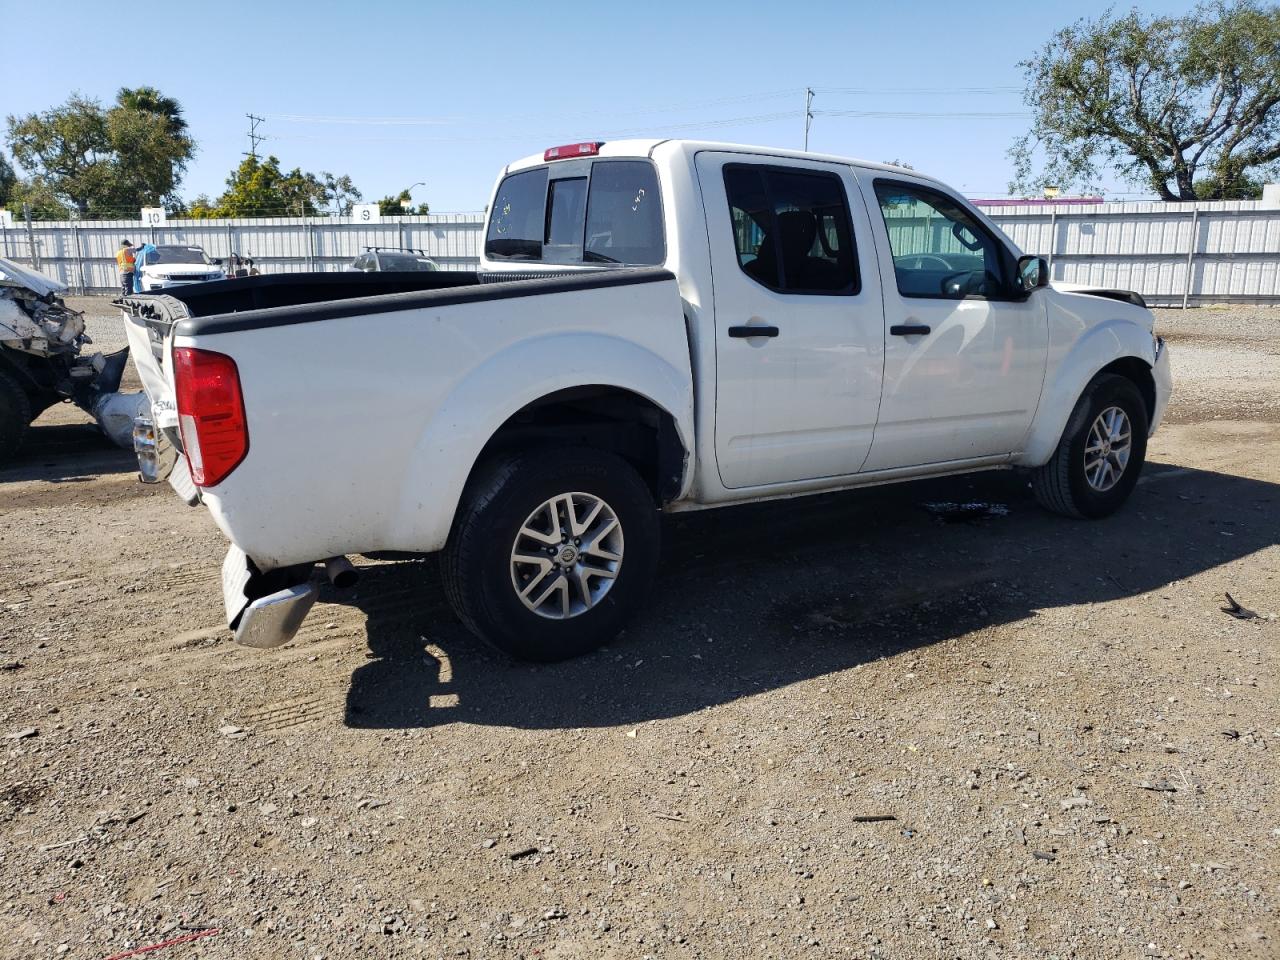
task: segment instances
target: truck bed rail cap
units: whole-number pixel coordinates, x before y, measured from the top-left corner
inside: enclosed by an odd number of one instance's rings
[[[270,307],[234,313],[184,319],[175,327],[175,336],[185,337],[226,333],[413,309],[437,307],[666,281],[676,279],[671,271],[658,267],[643,267],[600,270],[565,276],[482,283],[472,286],[429,291],[399,293],[291,306]]]

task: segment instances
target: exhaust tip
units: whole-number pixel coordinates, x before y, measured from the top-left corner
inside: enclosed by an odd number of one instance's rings
[[[327,559],[324,563],[326,574],[331,584],[338,589],[348,589],[355,586],[359,579],[359,572],[344,555]]]

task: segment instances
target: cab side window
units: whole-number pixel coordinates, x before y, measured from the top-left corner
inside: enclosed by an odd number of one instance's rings
[[[723,171],[736,252],[741,269],[756,282],[782,293],[817,295],[854,295],[860,290],[860,285],[847,201],[841,180],[837,175],[804,169],[740,164],[728,164]]]
[[[905,298],[962,299],[967,298],[1004,299],[1009,291],[1003,246],[961,205],[943,193],[908,183],[877,179],[874,186],[888,235],[898,289]]]

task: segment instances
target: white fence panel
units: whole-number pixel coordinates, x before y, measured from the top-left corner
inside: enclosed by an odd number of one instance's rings
[[[983,210],[1023,251],[1047,257],[1054,280],[1136,290],[1154,305],[1186,305],[1216,301],[1280,302],[1280,210],[1255,201],[1223,201],[1199,203],[1069,204],[997,205]]]
[[[985,206],[984,211],[1023,251],[1048,257],[1054,280],[1135,289],[1155,305],[1229,301],[1280,302],[1280,210],[1255,200],[1205,203],[1041,204]],[[118,283],[114,257],[121,241],[195,244],[222,260],[234,253],[251,258],[263,273],[341,270],[369,246],[421,249],[445,270],[476,270],[483,245],[484,216],[479,212],[386,218],[376,224],[358,223],[347,217],[181,220],[149,228],[137,221],[21,222],[0,230],[0,256],[32,264],[79,292],[114,292]],[[923,222],[890,216],[892,235],[926,229]]]

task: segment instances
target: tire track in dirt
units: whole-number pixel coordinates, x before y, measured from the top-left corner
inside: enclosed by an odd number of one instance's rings
[[[344,695],[336,691],[330,694],[320,694],[269,701],[243,711],[238,717],[238,725],[261,731],[276,731],[315,724],[332,718],[336,715],[339,719],[343,716],[345,708]]]

